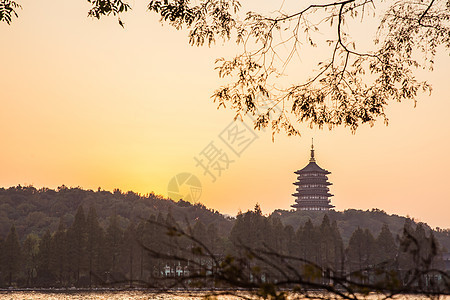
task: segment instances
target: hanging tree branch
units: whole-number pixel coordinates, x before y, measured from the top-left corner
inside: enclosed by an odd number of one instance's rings
[[[307,4],[304,8],[292,9],[286,12],[279,10],[266,14],[249,11],[244,14],[240,12],[241,4],[236,0],[151,0],[148,5],[148,10],[161,16],[161,22],[168,23],[178,29],[188,28],[189,32],[189,43],[196,46],[211,45],[219,38],[226,42],[234,39],[241,52],[231,59],[218,58],[216,63],[219,76],[230,78],[231,83],[218,88],[211,97],[218,105],[235,111],[235,119],[248,115],[253,116],[255,129],[271,127],[273,134],[283,131],[289,135],[298,135],[302,124],[317,128],[345,126],[354,131],[362,124],[373,125],[379,118],[387,124],[386,106],[393,101],[411,101],[415,104],[419,92],[431,92],[431,86],[426,82],[415,79],[416,68],[432,68],[437,49],[441,46],[446,52],[450,47],[450,0],[432,0],[426,3],[409,0],[400,0],[390,5],[380,1],[375,8],[374,0],[349,0]],[[361,51],[356,45],[359,41],[343,30],[344,20],[349,27],[361,14],[360,27],[369,26],[365,22],[368,12],[382,17],[369,51]],[[96,18],[111,15],[116,16],[120,25],[124,25],[120,16],[132,8],[128,2],[120,0],[88,0],[92,7],[87,15]],[[20,6],[11,0],[0,0],[0,20],[9,23]],[[317,61],[317,69],[298,72],[305,61]],[[330,56],[317,59],[316,54],[324,53],[328,48]],[[320,51],[310,51],[320,46]],[[323,28],[326,23],[331,29]],[[383,6],[391,5],[384,11]]]
[[[197,288],[208,289],[209,295],[232,295],[247,299],[253,299],[251,295],[266,299],[287,299],[288,295],[286,291],[294,292],[296,297],[318,299],[363,299],[369,292],[375,293],[383,299],[391,299],[400,294],[416,294],[431,298],[450,293],[450,278],[447,273],[433,266],[438,254],[436,242],[433,236],[423,237],[421,241],[405,228],[402,236],[399,241],[401,246],[401,256],[411,256],[414,263],[408,270],[392,269],[399,262],[389,261],[350,271],[349,266],[343,269],[335,269],[330,266],[321,265],[307,259],[283,253],[279,250],[275,250],[263,243],[261,247],[252,247],[239,240],[228,254],[215,254],[202,240],[180,227],[149,220],[149,223],[166,231],[170,239],[170,247],[163,251],[155,250],[153,243],[140,244],[152,258],[181,262],[189,265],[189,275],[170,277],[152,277],[148,286],[165,292],[181,287],[188,291]],[[441,282],[430,280],[426,284],[423,278],[434,278],[440,276]],[[206,260],[212,263],[204,265],[201,260]],[[190,247],[184,246],[188,240]],[[244,290],[236,291],[239,287]]]

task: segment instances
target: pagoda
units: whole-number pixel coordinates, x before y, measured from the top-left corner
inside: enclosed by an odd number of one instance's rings
[[[295,172],[297,175],[297,181],[293,184],[297,186],[296,193],[292,194],[296,198],[295,202],[297,202],[291,206],[299,210],[328,210],[334,206],[330,204],[329,198],[333,196],[333,195],[329,193],[329,187],[327,187],[333,183],[328,182],[328,178],[327,175],[332,173],[317,166],[314,154],[314,147],[312,143],[311,150],[311,157],[308,165],[302,169]]]

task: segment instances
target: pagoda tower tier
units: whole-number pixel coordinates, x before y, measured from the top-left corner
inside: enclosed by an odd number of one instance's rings
[[[333,184],[329,182],[327,176],[330,172],[318,166],[315,160],[314,153],[314,147],[312,144],[311,151],[311,157],[308,165],[302,169],[295,172],[297,176],[297,181],[293,184],[297,186],[296,193],[292,194],[296,199],[292,207],[298,210],[328,210],[334,207],[330,202],[331,202],[329,198],[333,196],[329,191],[329,186]]]

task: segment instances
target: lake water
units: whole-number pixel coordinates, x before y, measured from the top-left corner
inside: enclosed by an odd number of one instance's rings
[[[205,299],[206,293],[196,292],[198,293],[186,293],[182,292],[170,293],[157,293],[140,291],[100,292],[73,292],[67,293],[59,292],[55,292],[17,291],[11,292],[0,292],[0,299],[20,300],[37,299],[47,300],[80,299],[84,299],[101,300],[105,299],[120,300],[136,299],[140,300],[149,299],[167,300],[165,299],[184,300],[196,300]],[[398,296],[393,299],[406,300],[419,300],[425,298],[421,296]],[[220,300],[224,300],[243,299],[236,296],[226,296],[222,295],[214,298]],[[380,296],[372,295],[364,299],[374,300],[383,298]],[[302,299],[297,295],[292,294],[289,299]],[[450,296],[443,296],[438,299],[450,300]],[[247,297],[252,297],[248,294],[241,294]],[[331,299],[335,299],[332,296]]]

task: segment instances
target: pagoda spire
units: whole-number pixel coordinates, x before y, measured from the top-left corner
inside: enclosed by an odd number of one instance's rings
[[[311,151],[311,155],[310,162],[315,162],[314,151],[313,139],[312,137]]]

